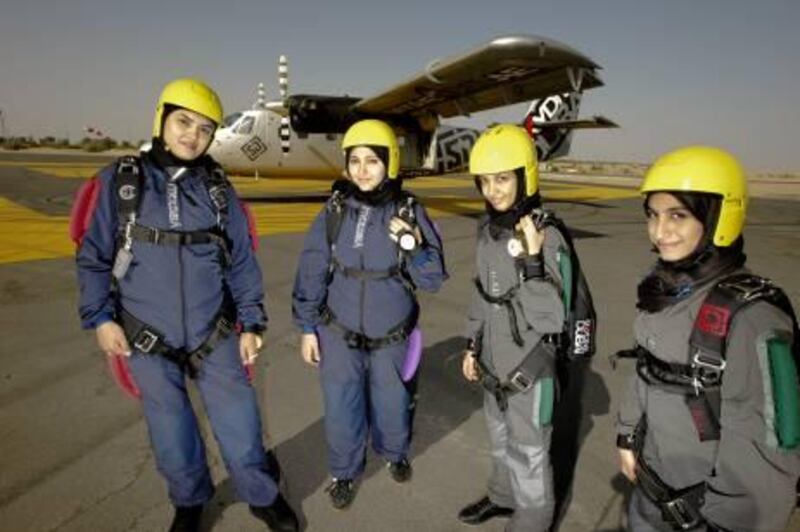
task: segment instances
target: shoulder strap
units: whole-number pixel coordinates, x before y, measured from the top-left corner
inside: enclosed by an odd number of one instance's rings
[[[344,217],[344,210],[346,207],[343,193],[335,189],[326,204],[325,220],[326,222],[326,238],[329,249],[332,249],[338,238]]]
[[[396,205],[396,212],[397,216],[405,221],[413,224],[416,223],[416,204],[417,202],[416,197],[413,193],[401,189]]]
[[[114,177],[114,185],[116,194],[117,208],[119,223],[119,227],[122,228],[128,223],[134,221],[137,215],[141,197],[142,181],[142,175],[140,161],[139,157],[131,156],[123,156],[118,161]]]
[[[222,167],[214,161],[207,169],[207,176],[205,183],[211,200],[217,212],[217,223],[219,227],[224,229],[227,225],[229,213],[229,203],[230,199],[229,188],[230,184]]]
[[[699,310],[690,339],[693,361],[724,367],[726,343],[732,321],[738,311],[756,301],[764,301],[777,307],[792,319],[794,331],[794,350],[796,360],[798,356],[798,327],[796,315],[787,295],[769,279],[750,273],[741,273],[729,276],[718,282],[709,292]]]

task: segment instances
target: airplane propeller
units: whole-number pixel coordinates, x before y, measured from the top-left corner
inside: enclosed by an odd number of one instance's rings
[[[284,55],[279,56],[279,65],[278,69],[279,77],[279,91],[282,103],[288,95],[288,58]],[[281,123],[279,133],[279,137],[281,141],[281,149],[284,156],[288,154],[290,150],[290,119],[288,114],[282,114],[280,120]]]

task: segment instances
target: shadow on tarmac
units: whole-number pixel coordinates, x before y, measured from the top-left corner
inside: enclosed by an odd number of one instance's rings
[[[610,407],[610,395],[601,375],[591,369],[591,360],[580,360],[572,362],[562,362],[557,367],[558,377],[561,393],[553,414],[553,429],[551,441],[550,457],[553,470],[553,479],[556,502],[554,513],[554,523],[551,530],[558,530],[571,501],[572,487],[578,456],[582,446],[594,425],[592,418],[607,415]]]
[[[419,409],[416,413],[411,450],[413,455],[421,454],[460,426],[477,411],[482,409],[483,393],[479,386],[466,383],[461,375],[461,354],[465,344],[462,337],[454,336],[438,342],[425,349],[417,390]],[[608,414],[610,399],[609,393],[600,375],[592,370],[589,362],[576,362],[560,367],[559,378],[564,390],[554,413],[554,427],[551,451],[556,499],[556,530],[569,505],[577,457],[580,449],[594,425],[592,418]],[[281,488],[293,505],[305,529],[306,520],[302,512],[302,502],[320,489],[329,477],[325,452],[319,452],[325,441],[323,418],[320,418],[290,439],[281,443],[276,451],[284,467],[284,479]],[[226,508],[238,501],[229,478],[217,485],[215,495],[204,514],[203,530],[211,530]],[[383,461],[368,450],[367,463],[361,483],[383,469]],[[613,487],[627,499],[631,486],[623,479],[618,483],[616,478]],[[293,475],[292,470],[301,467],[303,471],[302,475]],[[608,504],[609,509],[615,507],[616,498]],[[289,476],[290,486],[286,486],[285,476]]]

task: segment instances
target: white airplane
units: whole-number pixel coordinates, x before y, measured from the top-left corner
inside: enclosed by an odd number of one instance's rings
[[[572,132],[577,128],[598,128],[617,127],[615,123],[601,116],[580,120],[578,114],[583,91],[603,85],[597,72],[601,68],[582,54],[556,41],[531,35],[509,35],[496,38],[467,53],[431,62],[421,74],[369,98],[316,95],[288,95],[288,63],[283,55],[279,62],[280,100],[264,101],[263,85],[259,85],[259,98],[254,108],[228,116],[216,133],[209,153],[230,173],[263,176],[340,176],[344,163],[340,146],[342,133],[355,121],[366,118],[378,118],[389,122],[398,134],[401,145],[401,174],[408,177],[426,174],[442,174],[466,168],[469,152],[480,132],[475,129],[442,125],[440,119],[458,116],[468,116],[472,113],[532,100],[522,122],[535,142],[540,162],[564,155],[569,151]]]

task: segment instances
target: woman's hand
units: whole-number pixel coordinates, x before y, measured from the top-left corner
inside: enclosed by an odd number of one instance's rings
[[[422,242],[422,236],[418,226],[413,226],[406,221],[399,217],[395,216],[389,221],[389,228],[390,238],[395,241],[398,241],[399,234],[404,231],[412,233],[418,243]]]
[[[479,378],[479,370],[475,351],[465,350],[463,355],[462,366],[462,371],[465,378],[471,382],[476,382]]]
[[[241,334],[239,343],[240,357],[244,365],[250,365],[254,363],[259,354],[260,350],[263,345],[263,341],[259,333],[245,332]]]
[[[319,365],[320,359],[320,354],[319,343],[316,334],[312,333],[307,333],[301,335],[301,344],[300,346],[301,356],[305,362],[315,367]]]
[[[107,321],[96,328],[96,335],[98,344],[101,350],[108,356],[120,355],[127,356],[131,356],[131,351],[123,330],[116,322],[111,321]]]
[[[617,448],[618,453],[621,473],[633,483],[636,483],[636,459],[633,450],[627,449],[621,449]]]
[[[536,255],[540,253],[545,239],[545,232],[543,227],[542,230],[537,229],[531,216],[525,216],[521,217],[515,228],[516,231],[523,234],[525,238],[528,255]]]

